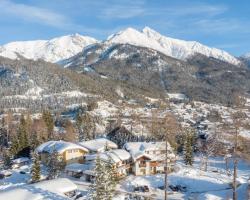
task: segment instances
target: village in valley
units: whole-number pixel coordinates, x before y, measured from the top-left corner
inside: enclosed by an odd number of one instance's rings
[[[164,106],[168,105],[154,99],[150,100],[143,110],[134,104],[129,104],[120,111],[118,107],[106,101],[95,103],[91,102],[84,108],[77,109],[71,121],[65,120],[63,115],[56,118],[48,110],[43,112],[41,116],[25,114],[16,115],[2,115],[3,127],[11,127],[14,123],[10,119],[16,117],[20,119],[17,127],[18,138],[13,137],[11,131],[5,132],[9,134],[7,139],[11,140],[10,148],[2,148],[2,153],[0,177],[0,199],[7,199],[19,194],[21,199],[25,196],[29,196],[29,199],[124,199],[164,199],[167,195],[167,199],[196,199],[213,198],[213,196],[223,199],[227,196],[232,196],[234,191],[234,180],[236,184],[235,191],[242,199],[249,195],[249,163],[244,159],[244,155],[237,156],[237,179],[234,179],[234,174],[235,159],[234,154],[230,149],[234,148],[234,142],[224,138],[232,136],[226,134],[223,139],[218,133],[223,129],[220,123],[205,120],[195,124],[198,128],[194,129],[195,120],[211,113],[205,108],[207,107],[211,110],[212,105],[208,106],[198,102],[189,107],[185,99],[176,97],[169,101],[172,112]],[[213,112],[217,113],[214,118],[220,113],[222,121],[231,121],[225,107],[214,106]],[[92,122],[94,114],[99,116],[99,122]],[[101,128],[101,124],[106,124],[106,129]],[[60,120],[64,120],[64,125],[60,125]],[[107,134],[101,134],[102,130],[106,130]],[[196,105],[199,110],[195,109]],[[216,123],[216,131],[214,127]]]
[[[0,0],[0,174],[0,200],[250,200],[250,31],[250,1],[206,0],[66,0]]]

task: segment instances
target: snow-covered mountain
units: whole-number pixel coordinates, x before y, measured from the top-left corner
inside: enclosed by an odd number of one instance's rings
[[[28,41],[24,41],[12,42],[2,46],[0,46],[0,56],[9,57],[7,58],[16,59],[18,58],[18,54],[26,58],[35,60],[42,59],[46,61],[55,63],[73,56],[80,52],[85,47],[91,44],[98,42],[96,39],[87,36],[83,36],[78,34],[71,34],[73,35],[68,35],[60,37],[55,38],[50,40],[42,40]]]
[[[164,54],[181,60],[185,60],[198,53],[209,57],[213,57],[220,60],[236,65],[240,64],[240,62],[237,58],[222,50],[214,48],[211,48],[195,41],[187,41],[175,39],[164,36],[146,26],[141,32],[131,27],[110,36],[102,42],[100,42],[92,37],[82,36],[78,34],[69,35],[56,38],[49,40],[23,41],[17,42],[12,42],[2,46],[0,46],[0,56],[2,56],[14,59],[18,58],[18,54],[24,57],[35,60],[40,59],[51,62],[59,62],[75,55],[82,51],[84,47],[96,43],[101,43],[107,45],[108,47],[114,44],[129,44],[137,46],[150,48],[158,51]]]
[[[116,43],[126,44],[126,43],[138,46],[146,47],[151,48],[167,55],[178,59],[185,60],[191,56],[197,53],[202,54],[209,57],[213,57],[229,63],[237,65],[241,62],[236,58],[228,53],[222,50],[208,47],[199,43],[195,41],[187,41],[175,39],[168,37],[164,36],[148,27],[146,27],[141,31],[132,28],[128,28],[124,30],[110,36],[105,43],[109,44]]]
[[[248,53],[247,53],[241,56],[241,57],[246,59],[249,60],[250,60],[250,52]]]

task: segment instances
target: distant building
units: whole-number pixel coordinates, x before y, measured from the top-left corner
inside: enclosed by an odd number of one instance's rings
[[[147,175],[159,173],[163,173],[164,171],[165,162],[166,148],[166,143],[164,142],[130,142],[125,144],[124,148],[128,151],[130,152],[132,159],[132,173],[135,175]],[[168,156],[169,170],[168,168],[169,171],[171,167],[171,163],[175,161],[174,160],[175,157],[173,153],[172,149],[169,144],[168,147]]]
[[[48,157],[54,152],[52,151],[56,151],[62,159],[66,164],[77,163],[83,163],[84,161],[84,156],[90,151],[84,147],[80,145],[73,143],[62,141],[48,141],[48,142],[41,144],[36,150],[40,156],[42,163],[46,163],[48,161]]]
[[[117,144],[116,144],[113,142],[105,138],[100,138],[96,139],[87,141],[81,142],[78,144],[87,149],[88,149],[88,150],[90,154],[93,153],[100,153],[106,151],[107,149],[111,150],[112,149],[116,149],[118,148]]]

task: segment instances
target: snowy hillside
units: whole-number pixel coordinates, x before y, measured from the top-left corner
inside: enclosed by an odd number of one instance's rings
[[[80,52],[85,47],[91,44],[98,42],[96,39],[89,37],[76,34],[69,35],[60,37],[49,40],[22,41],[16,42],[12,42],[2,46],[0,46],[0,55],[6,57],[13,59],[18,58],[18,54],[26,58],[35,60],[42,59],[49,62],[58,62],[63,59],[66,59]]]
[[[146,26],[141,32],[136,30],[132,28],[128,28],[115,34],[110,36],[105,43],[107,44],[118,43],[124,44],[126,43],[130,44],[154,49],[169,56],[179,59],[184,60],[197,53],[202,54],[209,57],[213,57],[232,64],[236,65],[240,63],[235,57],[224,51],[216,48],[211,48],[194,41],[187,41],[175,39],[168,37],[166,37]]]

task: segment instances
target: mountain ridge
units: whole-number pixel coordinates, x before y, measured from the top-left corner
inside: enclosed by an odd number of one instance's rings
[[[0,55],[6,57],[13,59],[18,59],[18,54],[26,58],[35,60],[42,59],[49,62],[58,63],[79,53],[85,48],[96,43],[103,43],[107,45],[118,44],[129,44],[154,49],[166,55],[182,60],[186,60],[197,53],[202,54],[208,57],[212,57],[236,65],[240,65],[241,61],[225,51],[207,46],[195,41],[188,41],[176,39],[165,36],[146,26],[143,30],[139,31],[130,27],[109,36],[106,40],[100,41],[94,38],[77,34],[68,35],[54,38],[50,40],[21,41],[8,43],[0,47]]]
[[[21,41],[19,41],[8,43],[0,47],[0,56],[7,57],[13,59],[18,59],[18,54],[28,59],[36,60],[41,59],[45,61],[55,63],[60,61],[60,60],[68,58],[78,53],[85,47],[91,44],[98,42],[97,40],[88,36],[83,36],[78,33],[74,34],[58,37],[48,40]]]
[[[235,65],[239,65],[240,61],[236,58],[225,51],[215,48],[211,48],[200,43],[195,41],[188,41],[176,39],[168,37],[162,35],[156,31],[148,27],[146,27],[141,31],[132,28],[128,28],[124,30],[110,36],[105,43],[109,44],[114,43],[126,44],[126,43],[130,44],[154,49],[164,54],[181,60],[185,60],[197,53],[202,54],[208,57],[213,57],[227,62]]]

